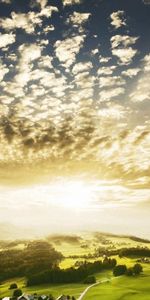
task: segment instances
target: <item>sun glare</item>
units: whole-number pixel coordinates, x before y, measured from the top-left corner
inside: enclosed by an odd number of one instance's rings
[[[92,193],[91,188],[87,183],[80,181],[76,180],[78,181],[63,181],[55,184],[54,188],[56,193],[52,194],[53,200],[55,202],[55,206],[57,204],[67,208],[77,209],[75,210],[86,208],[90,205]]]

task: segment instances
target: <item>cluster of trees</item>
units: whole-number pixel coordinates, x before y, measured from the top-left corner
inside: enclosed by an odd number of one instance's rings
[[[124,275],[131,276],[135,276],[140,274],[143,270],[142,266],[140,264],[136,263],[133,267],[127,268],[126,265],[119,265],[115,266],[115,268],[113,270],[113,275],[117,277],[118,276]]]
[[[27,276],[27,286],[29,286],[46,283],[74,283],[84,281],[89,276],[95,273],[99,272],[103,270],[112,269],[116,266],[116,262],[117,263],[115,259],[111,259],[106,257],[103,261],[96,261],[92,263],[84,261],[78,268],[76,268],[60,269],[59,267],[51,268],[50,270],[38,273],[34,275],[31,275]]]
[[[61,253],[56,251],[48,242],[44,241],[34,241],[28,243],[24,250],[5,250],[0,252],[0,281],[11,278],[15,277],[24,276],[28,276],[28,274],[34,274],[48,270],[57,266],[63,257]]]
[[[119,251],[119,256],[122,257],[127,257],[138,256],[138,257],[142,256],[146,257],[150,257],[150,249],[146,247],[133,247],[131,248],[124,248]]]

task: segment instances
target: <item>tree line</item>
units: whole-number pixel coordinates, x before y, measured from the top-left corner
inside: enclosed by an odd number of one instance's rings
[[[28,274],[34,274],[47,270],[56,266],[59,265],[59,264],[63,257],[61,253],[55,250],[48,242],[44,241],[33,241],[28,243],[26,247],[22,250],[5,250],[0,252],[0,281],[15,277],[24,276],[28,276]]]
[[[58,283],[56,284],[65,283],[75,283],[83,281],[85,282],[87,277],[95,273],[101,272],[101,271],[109,269],[113,269],[116,265],[116,259],[111,259],[106,257],[103,261],[96,261],[92,263],[84,261],[78,268],[73,267],[66,269],[61,269],[58,267],[52,268],[49,270],[33,275],[31,275],[27,276],[27,286],[50,283],[51,284]]]

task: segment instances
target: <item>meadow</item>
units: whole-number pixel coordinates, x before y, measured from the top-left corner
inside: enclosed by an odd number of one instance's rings
[[[136,276],[132,277],[123,276],[115,278],[113,276],[112,271],[104,271],[98,274],[95,274],[97,282],[101,282],[98,285],[91,288],[84,297],[84,300],[97,300],[101,299],[106,300],[149,300],[150,290],[150,264],[142,264],[143,268],[143,274],[137,277]],[[64,256],[64,258],[60,264],[60,267],[64,269],[75,265],[75,261],[84,261],[84,255],[87,256],[94,253],[95,249],[99,247],[111,248],[134,247],[146,247],[150,248],[150,244],[142,241],[134,241],[129,237],[117,236],[108,236],[104,234],[96,237],[90,234],[85,234],[80,241],[76,240],[68,241],[66,238],[60,242],[53,240],[52,243],[56,250],[60,251]],[[8,290],[11,283],[17,283],[18,287],[22,289],[22,292],[29,294],[37,293],[39,295],[43,294],[46,295],[52,294],[56,298],[62,294],[73,296],[77,299],[87,286],[81,282],[77,284],[46,284],[30,287],[26,287],[26,278],[13,278],[0,283],[0,298],[12,296],[12,290]],[[136,263],[137,257],[131,257],[129,258],[125,257],[121,258],[117,255],[113,256],[119,264],[126,264],[127,267],[131,267]],[[87,258],[86,260],[91,262],[102,258]],[[15,245],[15,249],[23,246],[22,241],[21,244]]]

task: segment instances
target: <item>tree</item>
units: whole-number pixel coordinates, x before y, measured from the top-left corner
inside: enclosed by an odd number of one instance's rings
[[[143,266],[142,268],[141,264],[137,263],[138,264],[135,264],[133,268],[133,272],[135,275],[139,275],[143,270]]]
[[[113,274],[115,277],[123,275],[126,273],[127,269],[126,265],[118,265],[114,268],[113,273]]]
[[[12,285],[11,283],[9,289],[17,289],[18,287],[16,283],[12,283]]]
[[[16,289],[15,291],[14,289],[13,297],[17,298],[22,295],[22,290],[20,289]]]
[[[96,279],[95,276],[89,276],[84,280],[84,284],[92,284],[96,283]]]
[[[133,276],[133,267],[132,269],[131,267],[127,269],[126,274],[128,276]]]

